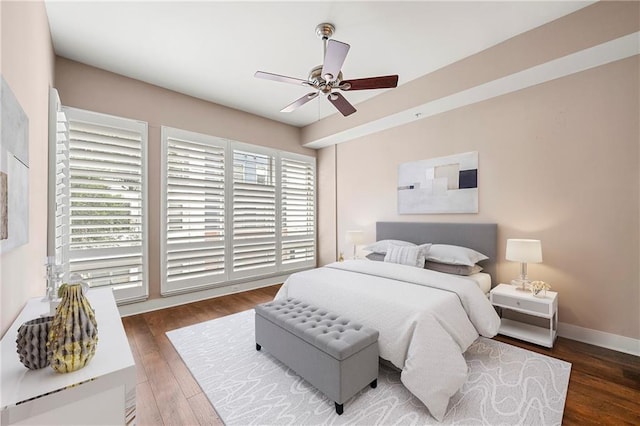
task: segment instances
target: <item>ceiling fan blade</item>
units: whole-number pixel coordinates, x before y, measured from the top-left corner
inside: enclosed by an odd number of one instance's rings
[[[365,78],[360,79],[346,80],[341,82],[341,86],[348,84],[351,86],[347,88],[346,87],[341,90],[351,90],[349,91],[357,90],[378,89],[389,88],[393,88],[397,87],[398,79],[398,75],[387,75],[389,76],[384,76]]]
[[[338,76],[344,63],[345,59],[350,47],[350,45],[339,41],[330,39],[327,44],[321,76],[327,81],[334,81]]]
[[[281,112],[291,112],[310,101],[318,96],[318,92],[311,92],[307,94],[298,99],[281,110]]]
[[[345,117],[357,111],[340,93],[330,93],[327,98]]]
[[[307,80],[298,79],[298,78],[289,77],[271,73],[261,71],[257,71],[254,75],[254,77],[259,78],[280,82],[298,85],[304,85],[308,84]]]

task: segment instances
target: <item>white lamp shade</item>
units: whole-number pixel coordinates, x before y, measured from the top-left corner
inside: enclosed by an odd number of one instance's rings
[[[507,239],[506,256],[506,260],[528,263],[538,263],[542,262],[542,256],[541,241],[539,240],[523,239]]]
[[[363,243],[364,239],[363,231],[347,231],[346,236],[346,240],[348,245],[349,244],[358,245]]]

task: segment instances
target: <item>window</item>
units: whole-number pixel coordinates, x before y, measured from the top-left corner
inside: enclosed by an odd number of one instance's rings
[[[253,148],[245,145],[240,149],[233,149],[233,163],[234,167],[233,182],[233,205],[232,209],[233,227],[233,269],[232,278],[239,278],[277,272],[276,245],[276,188],[275,157],[268,153],[273,150]]]
[[[163,180],[162,203],[164,210],[161,219],[165,237],[161,243],[162,292],[168,291],[179,291],[226,280],[225,251],[225,157],[226,141],[219,139],[186,131],[162,127]]]
[[[68,121],[68,144],[65,157],[58,157],[66,164],[67,178],[59,180],[64,185],[58,185],[62,199],[66,200],[64,214],[61,219],[67,229],[60,248],[56,247],[56,251],[66,249],[65,277],[72,273],[80,273],[91,287],[111,286],[118,301],[135,301],[146,297],[148,293],[147,276],[146,150],[147,146],[147,123],[65,107],[64,112]],[[65,150],[59,149],[63,156]]]
[[[310,163],[307,158],[283,153],[281,160],[281,237],[282,241],[281,256],[284,269],[288,268],[315,267],[315,249],[316,245],[315,228],[315,163]]]
[[[162,127],[163,168],[162,173],[162,219],[164,236],[161,249],[162,265],[162,295],[225,284],[242,279],[256,278],[316,266],[315,208],[315,158],[294,154],[166,127]]]

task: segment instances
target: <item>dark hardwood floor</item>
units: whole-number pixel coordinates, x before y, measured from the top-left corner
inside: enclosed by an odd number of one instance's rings
[[[123,322],[136,363],[137,371],[137,425],[221,425],[222,422],[166,336],[167,331],[249,309],[274,297],[279,285],[123,318]],[[640,424],[640,358],[563,338],[558,338],[552,350],[498,335],[498,340],[572,363],[572,367],[563,421],[566,425],[581,424]]]

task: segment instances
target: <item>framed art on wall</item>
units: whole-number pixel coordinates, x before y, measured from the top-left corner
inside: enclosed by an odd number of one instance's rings
[[[474,151],[460,154],[400,164],[398,171],[398,214],[405,214],[474,213],[478,213],[478,187],[477,182],[478,160],[478,153]]]
[[[3,77],[2,76],[0,90],[0,253],[4,253],[28,242],[29,226],[29,185],[28,118]]]

